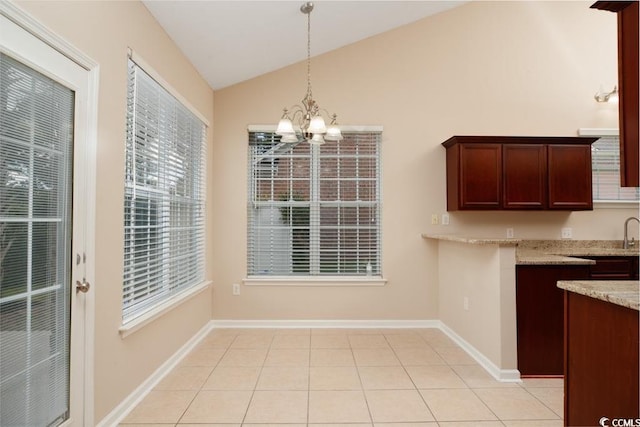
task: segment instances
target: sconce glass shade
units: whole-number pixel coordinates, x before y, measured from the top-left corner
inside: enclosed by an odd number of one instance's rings
[[[317,134],[313,134],[312,138],[309,141],[310,144],[317,145],[321,145],[325,143],[325,141],[323,135],[319,133],[315,133]]]
[[[617,104],[619,101],[619,92],[616,84],[611,92],[604,92],[602,88],[594,95],[595,100],[600,103],[608,103]]]
[[[607,97],[606,102],[617,104],[619,103],[619,93],[616,85],[613,90]]]
[[[310,122],[307,131],[309,133],[318,134],[322,134],[326,132],[327,130],[324,119],[323,120],[322,116],[318,115],[318,116],[313,117]]]
[[[340,130],[337,126],[333,125],[330,125],[327,129],[324,139],[328,141],[340,141],[344,138],[343,137]]]
[[[277,126],[276,135],[286,136],[285,135],[291,134],[295,134],[295,132],[293,128],[293,125],[291,120],[287,118],[281,118]]]

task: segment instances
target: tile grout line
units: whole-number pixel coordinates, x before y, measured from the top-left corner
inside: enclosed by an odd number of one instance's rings
[[[196,392],[196,393],[184,410],[180,416],[174,426],[179,426],[180,422],[186,413],[202,390],[202,389],[213,372],[218,366],[230,348],[232,343],[229,343],[224,351],[207,377],[207,378]],[[194,347],[187,356],[192,352],[196,350]],[[212,329],[207,336],[208,337],[213,331]],[[173,372],[177,367],[177,366],[172,369]],[[237,338],[237,334],[236,337],[232,342]]]
[[[248,403],[243,417],[240,423],[240,426],[244,425],[250,408],[254,398],[260,379],[262,375],[263,369],[265,366],[266,360],[272,348],[275,337],[275,332],[271,337],[270,343],[267,347],[266,352],[262,361],[261,365],[259,366],[260,370],[252,391],[251,392],[251,396]]]
[[[440,423],[436,419],[434,413],[426,401],[424,397],[415,383],[413,379],[407,370],[405,365],[397,354],[396,349],[389,341],[386,335],[382,335],[386,338],[385,339],[389,345],[394,355],[398,360],[403,370],[410,380],[419,396],[422,401],[433,419],[439,427]],[[417,334],[425,343],[431,347],[425,339],[421,335]]]
[[[360,372],[359,366],[356,360],[353,347],[351,341],[350,336],[351,336],[348,332],[346,335],[349,343],[349,347],[356,371],[360,384],[362,394],[364,398],[365,404],[367,408],[367,412],[368,412],[371,425],[372,427],[374,424],[374,422],[370,407],[370,405],[365,392],[364,386]]]
[[[311,391],[311,356],[312,338],[312,334],[310,329],[309,340],[309,344],[308,363],[307,394],[307,414],[306,421],[307,419],[306,425],[309,426],[310,420],[310,403],[311,395],[310,397]]]

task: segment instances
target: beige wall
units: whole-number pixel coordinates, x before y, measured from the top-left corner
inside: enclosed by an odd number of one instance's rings
[[[460,338],[481,354],[483,364],[495,375],[503,379],[513,378],[517,365],[517,339],[515,302],[516,296],[515,245],[477,244],[429,240],[429,244],[439,244],[439,319]],[[468,307],[463,306],[466,298]]]
[[[214,180],[210,182],[215,202],[213,240],[214,283],[213,314],[215,319],[438,319],[436,250],[419,236],[424,232],[446,233],[459,232],[488,236],[504,236],[506,227],[515,228],[516,237],[559,238],[561,227],[572,227],[575,239],[622,239],[622,221],[638,209],[598,209],[591,212],[528,212],[451,213],[451,226],[430,225],[431,213],[445,213],[445,155],[440,143],[455,134],[575,136],[581,127],[617,127],[617,108],[595,103],[592,96],[601,85],[611,89],[616,82],[616,15],[590,9],[588,2],[474,2],[312,59],[313,92],[322,107],[338,113],[340,123],[355,125],[383,125],[383,274],[388,280],[386,287],[243,287],[241,296],[232,296],[231,285],[242,281],[246,273],[246,252],[247,124],[276,123],[283,107],[299,102],[305,92],[305,63],[300,63],[215,92],[214,127]]]
[[[213,100],[212,91],[140,2],[94,2],[36,2],[28,1],[17,4],[54,32],[65,39],[98,63],[100,68],[98,134],[95,280],[92,289],[95,294],[95,421],[99,421],[107,414],[211,319],[211,291],[203,293],[124,339],[117,333],[121,323],[123,257],[123,209],[125,116],[127,69],[127,48],[131,47],[204,116],[212,122]]]

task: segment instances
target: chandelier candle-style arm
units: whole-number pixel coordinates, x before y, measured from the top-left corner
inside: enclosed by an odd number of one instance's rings
[[[307,15],[307,92],[300,105],[291,106],[291,113],[285,108],[282,116],[278,124],[276,135],[281,135],[281,142],[294,143],[299,142],[300,137],[310,143],[320,145],[327,141],[339,141],[343,139],[340,129],[337,124],[337,116],[333,113],[330,124],[327,128],[326,122],[316,101],[313,99],[311,81],[311,25],[310,16],[314,6],[312,2],[306,2],[300,7],[300,11]],[[294,122],[299,127],[301,135],[299,135],[294,126]]]

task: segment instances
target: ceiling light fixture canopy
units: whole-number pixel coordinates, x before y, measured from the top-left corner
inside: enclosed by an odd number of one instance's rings
[[[594,96],[595,100],[598,102],[606,102],[615,104],[619,102],[619,94],[618,89],[616,84],[611,92],[603,92],[602,86],[600,89]]]
[[[302,13],[307,15],[307,92],[300,105],[295,105],[289,109],[285,108],[277,127],[276,134],[281,136],[281,142],[290,143],[294,143],[298,142],[302,139],[307,141],[311,144],[320,145],[327,141],[339,141],[343,139],[340,129],[337,124],[337,118],[336,113],[330,116],[331,121],[328,127],[322,115],[323,110],[326,114],[326,110],[321,109],[313,98],[312,94],[311,77],[311,29],[310,16],[314,6],[312,2],[306,2],[299,8]],[[297,126],[299,129],[294,128],[294,121]]]

